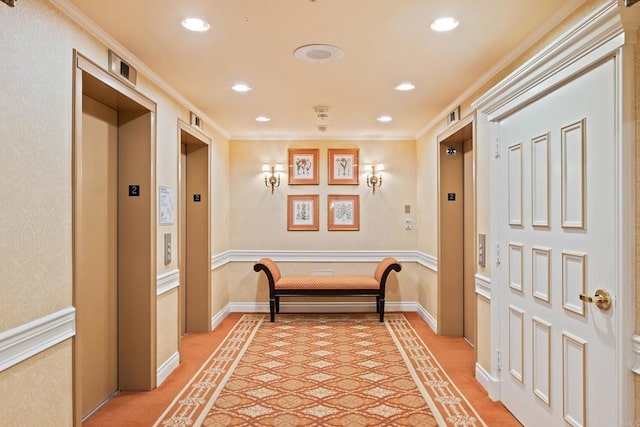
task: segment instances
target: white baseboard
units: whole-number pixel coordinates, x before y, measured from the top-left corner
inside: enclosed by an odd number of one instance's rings
[[[416,310],[419,315],[430,327],[434,333],[437,333],[437,319],[432,316],[424,307],[417,303],[416,302],[417,308]]]
[[[499,380],[495,378],[480,365],[481,364],[476,363],[475,368],[475,378],[483,387],[488,393],[489,398],[493,401],[500,401],[500,384]]]
[[[280,307],[280,313],[327,313],[368,312],[375,313],[375,302],[281,302]],[[219,325],[222,320],[230,313],[234,312],[257,313],[269,313],[269,304],[266,302],[231,302],[212,317],[212,329]],[[385,312],[418,312],[425,321],[432,329],[436,330],[436,320],[417,302],[414,301],[410,302],[385,302]]]
[[[212,317],[211,324],[211,330],[214,330],[226,317],[232,310],[230,310],[230,305],[232,304],[229,304],[226,306]]]
[[[168,377],[179,365],[180,359],[179,352],[176,352],[163,363],[157,370],[157,379],[156,386],[160,386]]]

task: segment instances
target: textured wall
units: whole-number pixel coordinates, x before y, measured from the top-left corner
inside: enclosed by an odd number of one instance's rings
[[[72,394],[72,344],[70,339],[31,358],[20,364],[0,373],[0,424],[7,427],[30,426],[71,426],[73,419]]]
[[[233,249],[368,250],[415,250],[417,227],[404,231],[403,222],[405,218],[414,219],[416,206],[415,141],[367,141],[363,142],[317,141],[298,142],[284,141],[232,141],[230,149],[230,208],[231,212],[230,227],[230,244]],[[382,187],[374,195],[365,182],[366,174],[360,173],[360,185],[328,185],[327,148],[359,148],[359,161],[361,168],[367,163],[384,162],[385,168]],[[288,148],[319,148],[319,185],[287,185],[287,174],[283,172],[281,185],[273,194],[264,186],[264,176],[261,169],[263,163],[282,163],[287,170]],[[360,196],[360,231],[327,231],[328,212],[327,194],[351,194]],[[287,231],[287,195],[320,194],[319,231]],[[411,205],[412,214],[405,214],[404,205]]]

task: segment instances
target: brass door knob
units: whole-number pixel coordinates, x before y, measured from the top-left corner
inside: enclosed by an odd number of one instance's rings
[[[600,309],[605,311],[609,309],[611,305],[611,298],[610,294],[606,290],[598,289],[595,293],[594,298],[584,294],[580,294],[579,296],[582,301],[589,303],[594,303]]]

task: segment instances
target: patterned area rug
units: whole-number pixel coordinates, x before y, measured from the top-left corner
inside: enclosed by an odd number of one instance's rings
[[[382,324],[375,314],[325,315],[312,314],[302,315],[280,314],[275,323],[268,322],[268,315],[257,314],[244,315],[222,343],[157,421],[155,426],[349,426],[486,426],[477,413],[453,383],[402,314],[389,313]]]

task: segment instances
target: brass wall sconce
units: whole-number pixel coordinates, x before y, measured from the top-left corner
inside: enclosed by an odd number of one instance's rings
[[[282,164],[275,164],[273,167],[265,163],[262,167],[262,170],[265,174],[264,178],[265,184],[267,188],[271,187],[271,193],[274,194],[274,189],[280,186],[280,175],[282,171],[283,173],[283,168]]]
[[[367,174],[366,182],[368,187],[373,188],[373,194],[375,194],[376,187],[381,187],[383,180],[382,173],[385,169],[382,163],[376,164],[366,164],[364,169]]]

